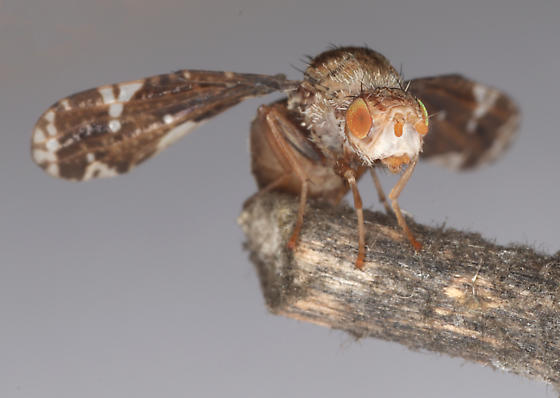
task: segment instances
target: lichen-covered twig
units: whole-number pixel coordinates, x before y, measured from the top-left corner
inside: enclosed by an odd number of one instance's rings
[[[410,223],[415,234],[425,247],[417,254],[404,238],[393,217],[378,213],[366,212],[367,252],[364,272],[354,268],[357,253],[356,216],[352,209],[344,206],[334,207],[311,202],[306,209],[304,227],[295,252],[286,249],[297,211],[297,198],[277,194],[256,196],[245,207],[239,221],[247,237],[247,245],[258,272],[266,302],[271,312],[345,331],[360,337],[375,337],[397,342],[414,349],[424,349],[448,354],[560,386],[560,255],[546,256],[524,246],[502,247],[483,239],[480,235]]]

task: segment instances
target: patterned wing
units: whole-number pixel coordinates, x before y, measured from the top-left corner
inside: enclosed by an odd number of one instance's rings
[[[249,97],[260,96],[279,90],[283,91],[292,89],[298,82],[287,81],[283,75],[268,76],[264,75],[188,70],[184,70],[170,74],[160,75],[140,80],[98,87],[74,94],[55,103],[40,117],[34,129],[31,148],[33,160],[52,176],[81,181],[93,178],[108,177],[128,172],[133,167],[161,151],[186,134],[201,123]]]
[[[501,91],[473,81],[459,75],[444,75],[433,77],[415,79],[409,82],[409,91],[424,103],[430,116],[430,124],[429,131],[425,138],[421,158],[436,162],[453,169],[463,170],[473,168],[494,161],[510,146],[519,125],[519,112],[513,101]]]

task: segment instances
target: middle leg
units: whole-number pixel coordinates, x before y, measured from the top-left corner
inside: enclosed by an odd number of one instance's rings
[[[385,208],[387,214],[391,214],[392,212],[391,208],[388,203],[379,179],[376,172],[374,168],[374,166],[373,166],[371,167],[370,168],[370,173],[374,182],[378,195],[379,200],[383,205]]]
[[[365,250],[365,230],[363,212],[363,205],[361,197],[358,190],[356,179],[356,173],[352,170],[347,170],[345,173],[345,177],[352,191],[354,202],[354,207],[356,212],[358,224],[358,255],[355,263],[355,267],[363,271],[364,266]]]

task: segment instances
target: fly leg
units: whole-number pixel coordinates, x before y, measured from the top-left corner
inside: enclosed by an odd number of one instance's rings
[[[266,122],[269,128],[265,130],[269,142],[279,161],[286,172],[286,175],[271,183],[263,189],[269,190],[279,185],[283,182],[283,178],[288,176],[292,173],[296,175],[300,181],[301,186],[299,197],[299,205],[296,223],[292,234],[287,244],[288,248],[294,249],[296,245],[302,228],[309,187],[308,182],[308,177],[293,152],[294,150],[285,137],[285,129],[294,129],[292,123],[281,113],[274,108],[269,108],[266,118]],[[297,131],[290,131],[289,134],[297,134]]]
[[[400,194],[406,185],[412,174],[416,165],[418,159],[416,157],[411,164],[407,168],[391,191],[389,195],[389,199],[391,200],[392,206],[397,218],[398,223],[401,228],[416,251],[421,250],[422,244],[415,239],[406,222],[401,212],[400,207],[397,200]]]
[[[272,191],[283,184],[284,183],[290,178],[291,174],[291,172],[286,172],[286,174],[284,174],[279,177],[268,184],[262,188],[261,188],[249,198],[246,200],[246,204],[251,203],[262,195],[271,191]]]
[[[361,197],[358,190],[356,179],[356,173],[352,170],[347,170],[344,175],[352,191],[354,203],[354,206],[356,211],[358,226],[358,255],[355,263],[355,267],[363,271],[364,266],[365,250],[365,232],[363,212],[363,206]]]
[[[370,173],[374,182],[375,187],[378,194],[379,201],[382,203],[385,209],[387,214],[391,214],[392,212],[391,208],[388,203],[381,184],[376,172],[375,171],[374,167],[370,167]]]

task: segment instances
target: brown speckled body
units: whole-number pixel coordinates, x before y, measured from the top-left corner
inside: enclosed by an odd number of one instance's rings
[[[287,93],[287,98],[268,105],[261,106],[251,128],[252,169],[261,191],[276,189],[301,196],[296,225],[288,246],[294,248],[302,225],[306,199],[310,196],[337,203],[351,188],[358,220],[358,255],[355,265],[360,268],[364,267],[365,243],[362,203],[356,182],[369,167],[380,198],[387,210],[395,213],[399,224],[416,250],[422,248],[408,228],[396,201],[412,173],[422,150],[426,133],[430,144],[423,157],[434,159],[451,167],[465,169],[494,160],[510,143],[517,126],[518,112],[511,100],[499,91],[456,75],[416,79],[406,83],[385,57],[369,48],[339,47],[325,52],[312,59],[301,81],[289,81],[282,75],[265,75],[199,70],[184,70],[133,81],[102,86],[81,92],[62,99],[46,110],[36,123],[31,144],[32,159],[51,176],[78,181],[115,176],[124,173],[165,149],[202,123],[246,99],[279,91]],[[373,168],[381,163],[394,173],[403,172],[388,196],[392,206],[391,211]],[[438,115],[428,122],[428,113]]]

